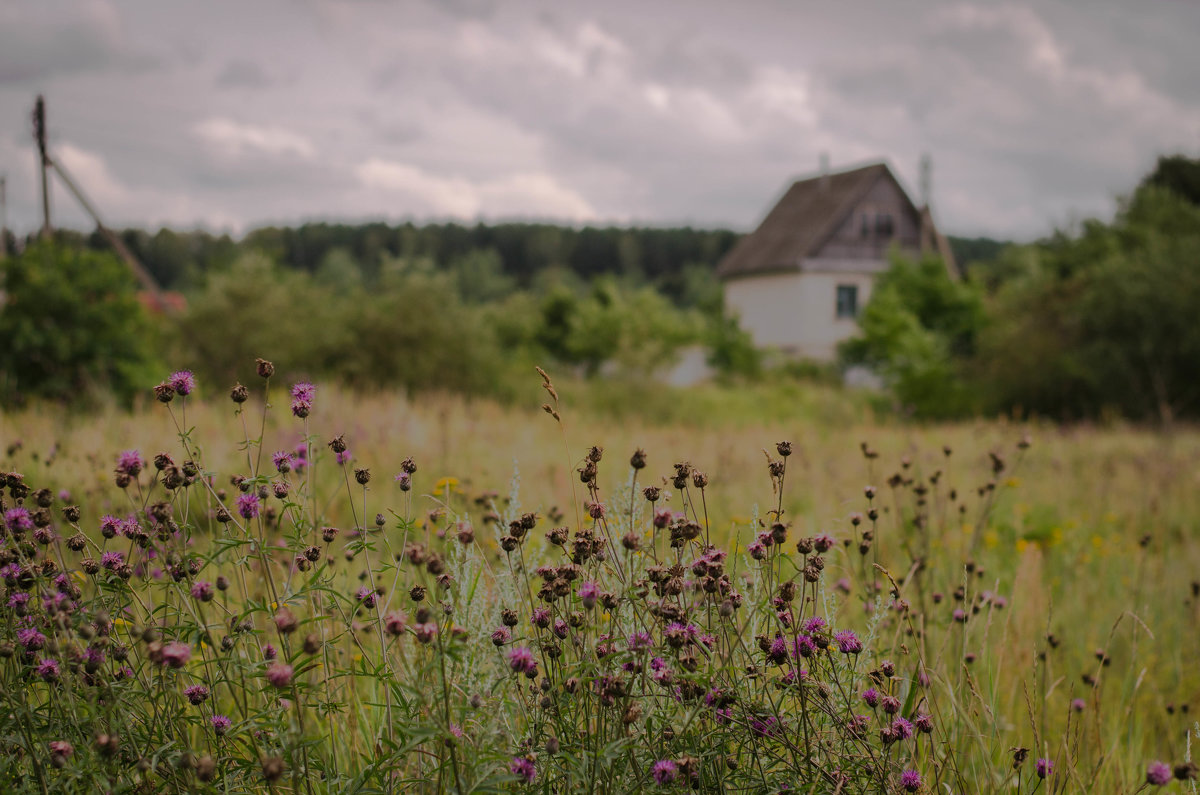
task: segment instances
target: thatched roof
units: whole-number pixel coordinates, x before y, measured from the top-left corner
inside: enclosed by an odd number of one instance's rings
[[[879,162],[851,170],[828,174],[798,181],[791,186],[754,232],[740,239],[719,264],[717,274],[722,279],[764,273],[798,271],[804,259],[815,254],[869,190],[883,177],[896,179],[886,164]]]

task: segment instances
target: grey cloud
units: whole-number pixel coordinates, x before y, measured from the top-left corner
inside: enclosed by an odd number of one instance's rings
[[[226,63],[216,78],[215,85],[219,88],[250,89],[261,89],[269,87],[273,82],[264,67],[259,63],[243,58],[234,58]]]

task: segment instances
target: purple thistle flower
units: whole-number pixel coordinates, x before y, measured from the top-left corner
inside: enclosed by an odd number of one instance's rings
[[[879,704],[880,696],[879,692],[874,688],[868,688],[862,695],[864,701],[869,707],[874,708]]]
[[[827,627],[827,622],[821,616],[812,616],[806,620],[802,626],[804,631],[811,634],[820,632]]]
[[[316,388],[310,382],[300,382],[292,386],[291,392],[292,402],[291,409],[294,416],[302,419],[307,417],[311,410]]]
[[[1080,712],[1084,711],[1086,708],[1086,702],[1081,698],[1077,698],[1071,701],[1071,708],[1073,711]]]
[[[769,716],[764,719],[756,718],[751,719],[750,726],[753,732],[758,735],[764,737],[771,737],[780,733],[782,727],[778,720],[773,716]]]
[[[569,626],[566,620],[558,618],[554,620],[552,627],[552,632],[561,639],[565,639],[569,633]]]
[[[114,570],[120,567],[124,562],[124,554],[118,551],[107,551],[102,554],[100,563],[105,569]]]
[[[189,645],[185,643],[177,641],[173,641],[164,645],[161,651],[162,664],[175,669],[182,668],[190,658],[191,653],[191,649]]]
[[[766,555],[766,547],[761,543],[756,541],[747,546],[747,551],[754,560],[762,560]]]
[[[195,379],[193,373],[187,370],[182,370],[174,373],[167,379],[166,383],[180,396],[188,396],[195,388]]]
[[[16,611],[18,615],[22,615],[26,609],[30,598],[29,593],[19,592],[15,592],[10,595],[8,602],[8,606]]]
[[[294,671],[292,666],[279,662],[274,662],[268,669],[266,673],[266,677],[270,684],[277,688],[286,688],[291,684]]]
[[[404,633],[407,626],[407,616],[399,612],[394,611],[384,615],[384,626],[387,633],[394,636],[398,636]]]
[[[197,684],[188,687],[184,689],[184,694],[188,701],[194,706],[198,706],[208,699],[209,695],[209,689],[203,685]]]
[[[810,657],[815,653],[817,648],[811,636],[803,634],[797,637],[794,643],[794,647],[793,652],[795,657],[806,658]]]
[[[965,623],[967,620],[967,614],[964,610],[960,608],[956,608],[952,613],[952,618],[955,622],[960,623]]]
[[[269,661],[274,660],[277,656],[277,652],[275,648],[272,644],[268,643],[263,646],[263,655],[265,660]]]
[[[918,792],[922,785],[922,778],[917,770],[904,770],[900,777],[900,786],[906,792]]]
[[[513,758],[509,765],[509,769],[511,773],[521,779],[527,784],[532,784],[536,778],[537,774],[536,768],[532,760],[524,756],[519,756]]]
[[[551,612],[548,608],[542,607],[533,608],[531,615],[531,621],[533,625],[541,628],[545,628],[549,626],[551,622]]]
[[[49,682],[58,681],[60,674],[60,670],[58,661],[51,658],[42,658],[34,671],[45,681]]]
[[[279,473],[284,474],[290,471],[295,460],[294,455],[285,451],[278,451],[271,456],[273,463]]]
[[[350,461],[352,457],[351,451],[348,449],[337,452],[335,455],[336,462],[340,465],[344,465]]]
[[[511,640],[511,632],[507,626],[501,626],[494,631],[491,635],[491,639],[494,645],[498,647],[503,646]]]
[[[1149,764],[1146,775],[1146,783],[1153,786],[1164,786],[1171,782],[1173,775],[1172,767],[1161,761],[1156,761]]]
[[[510,668],[516,673],[532,677],[537,671],[537,662],[533,653],[528,647],[521,646],[513,647],[508,653],[507,658]]]
[[[1046,758],[1039,758],[1036,763],[1036,771],[1038,778],[1045,779],[1053,775],[1054,765],[1053,761]]]
[[[238,513],[245,519],[249,520],[258,516],[260,507],[258,496],[253,493],[247,493],[238,495],[236,502]]]
[[[126,450],[119,454],[117,461],[116,472],[126,474],[132,477],[136,477],[144,467],[145,463],[137,450]]]
[[[642,631],[635,631],[628,636],[627,645],[630,651],[640,651],[650,649],[653,643],[650,633]]]
[[[5,511],[4,518],[6,528],[11,532],[24,532],[33,529],[34,525],[30,513],[26,508],[18,506]]]
[[[903,740],[911,738],[914,732],[914,728],[912,723],[903,717],[898,717],[893,720],[891,726],[894,734],[898,739]]]
[[[577,594],[582,601],[583,606],[587,609],[593,609],[600,595],[599,586],[593,581],[589,580],[582,583],[579,588]]]
[[[214,732],[217,736],[223,736],[231,726],[231,720],[227,717],[219,714],[211,716],[210,722]]]
[[[839,651],[845,654],[857,654],[861,653],[863,649],[863,644],[852,630],[843,630],[836,633],[834,638],[838,646]]]
[[[894,715],[900,711],[901,703],[897,697],[890,695],[882,697],[881,701],[884,712],[890,715]]]
[[[35,628],[30,627],[17,630],[16,634],[18,641],[22,647],[28,651],[35,651],[44,648],[46,641],[45,636]]]
[[[212,600],[215,594],[214,587],[210,582],[201,580],[194,583],[190,589],[190,593],[193,598],[202,602],[208,602]]]
[[[931,734],[933,731],[933,720],[931,716],[925,713],[918,713],[913,722],[918,731],[925,734]]]
[[[375,590],[362,585],[356,594],[357,600],[366,608],[371,609],[375,607],[377,600]]]
[[[100,525],[101,534],[106,538],[113,538],[121,532],[122,525],[122,521],[116,517],[111,515],[106,515],[101,518]]]
[[[666,759],[656,761],[652,767],[651,772],[656,784],[663,786],[670,784],[676,780],[678,773],[678,768],[675,762]]]

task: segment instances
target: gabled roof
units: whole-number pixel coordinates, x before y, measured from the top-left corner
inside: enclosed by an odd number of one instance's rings
[[[753,233],[740,239],[719,263],[716,275],[723,279],[756,274],[799,270],[803,259],[816,253],[868,191],[883,177],[891,178],[899,187],[899,182],[884,161],[849,170],[800,180],[791,186]]]

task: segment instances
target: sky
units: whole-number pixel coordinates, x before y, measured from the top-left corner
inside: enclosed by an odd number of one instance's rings
[[[793,179],[814,174],[824,153],[835,170],[883,158],[917,199],[920,156],[932,156],[932,206],[946,233],[1029,240],[1089,217],[1107,217],[1161,153],[1200,153],[1200,1],[1041,0],[1037,2],[612,0],[605,2],[497,0],[232,0],[7,0],[0,4],[0,175],[8,175],[8,225],[23,233],[41,224],[29,111],[38,92],[47,98],[51,154],[78,180],[110,226],[201,228],[240,234],[257,226],[317,220],[552,220],[575,224],[674,225],[752,229]],[[51,187],[56,225],[90,227],[60,184]]]

